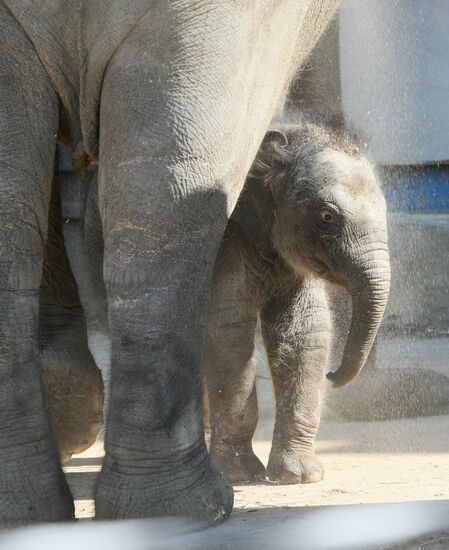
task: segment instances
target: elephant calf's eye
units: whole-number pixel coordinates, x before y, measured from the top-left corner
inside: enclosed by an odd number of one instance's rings
[[[319,212],[319,218],[321,222],[328,224],[336,225],[337,223],[337,218],[335,214],[329,210],[325,209],[324,209]]]

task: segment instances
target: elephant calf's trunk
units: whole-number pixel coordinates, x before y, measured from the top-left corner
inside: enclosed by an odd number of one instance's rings
[[[340,387],[351,381],[362,369],[366,361],[382,319],[388,297],[390,281],[389,269],[380,276],[367,273],[351,292],[353,308],[351,324],[343,355],[342,363],[338,370],[327,374],[327,378],[332,382],[334,387]]]

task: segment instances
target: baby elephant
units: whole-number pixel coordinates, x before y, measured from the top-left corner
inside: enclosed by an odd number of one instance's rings
[[[254,343],[257,320],[260,314],[263,339],[269,360],[276,401],[276,418],[271,451],[266,474],[269,479],[284,483],[306,483],[321,480],[324,468],[314,455],[314,441],[319,425],[325,376],[333,330],[327,300],[326,283],[345,287],[351,296],[353,314],[340,369],[327,375],[336,387],[346,384],[362,369],[382,318],[389,291],[390,269],[387,235],[385,201],[371,166],[351,138],[319,122],[303,118],[298,124],[284,126],[267,133],[252,168],[237,206],[228,224],[217,259],[209,313],[205,368],[210,414],[211,436],[210,452],[218,468],[233,482],[242,482],[265,476],[264,467],[252,450],[252,439],[257,423],[256,370]]]

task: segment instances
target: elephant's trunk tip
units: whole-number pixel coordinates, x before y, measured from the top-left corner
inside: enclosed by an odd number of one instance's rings
[[[353,373],[343,372],[340,369],[334,372],[327,372],[326,377],[332,384],[332,388],[339,388],[345,385],[351,381],[355,377],[357,373]]]

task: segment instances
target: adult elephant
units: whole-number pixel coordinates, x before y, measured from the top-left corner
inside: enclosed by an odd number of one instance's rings
[[[271,119],[282,100],[292,74],[311,49],[337,6],[337,0],[268,0],[256,2],[175,0],[168,2],[110,0],[52,1],[0,0],[0,110],[0,307],[1,374],[0,379],[0,519],[7,523],[60,520],[73,518],[73,501],[60,467],[43,399],[39,363],[39,290],[47,232],[56,139],[71,146],[79,169],[87,159],[99,162],[99,200],[105,240],[104,273],[112,338],[112,384],[104,463],[96,491],[96,515],[100,518],[124,518],[176,514],[191,515],[217,520],[232,511],[232,489],[210,464],[203,436],[200,368],[211,271],[229,212],[233,209],[253,157]]]

